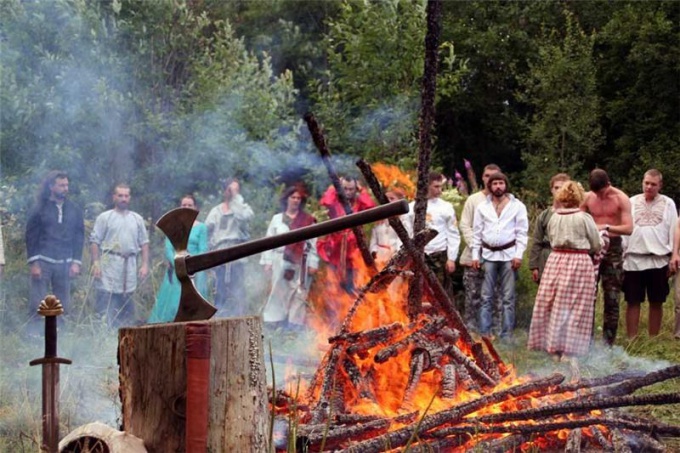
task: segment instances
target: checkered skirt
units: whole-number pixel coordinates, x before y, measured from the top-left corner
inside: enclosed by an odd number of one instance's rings
[[[593,262],[588,254],[553,251],[549,256],[541,280],[535,302],[530,330],[528,345],[529,349],[545,350],[550,353],[561,353],[569,355],[586,355],[590,345],[593,322],[596,285],[596,275],[593,269]]]

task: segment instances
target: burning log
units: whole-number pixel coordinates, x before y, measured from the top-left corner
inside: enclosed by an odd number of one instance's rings
[[[343,385],[336,385],[336,372],[339,361],[343,352],[336,344],[329,352],[329,356],[325,365],[322,369],[321,392],[316,406],[312,411],[312,419],[311,423],[319,423],[327,420],[331,412],[338,413],[343,411],[333,411],[332,401],[338,399],[334,394]],[[314,388],[310,387],[310,395]]]
[[[342,342],[350,344],[355,347],[357,343],[367,343],[376,345],[380,343],[388,341],[396,335],[403,331],[403,324],[396,322],[391,324],[378,327],[373,329],[336,335],[329,338],[328,341],[331,344]]]
[[[395,356],[405,349],[416,340],[419,336],[431,334],[435,333],[438,330],[443,327],[446,321],[443,317],[436,317],[421,327],[399,341],[394,343],[387,347],[380,350],[374,357],[374,361],[377,363],[383,363]]]
[[[408,407],[412,401],[417,386],[420,381],[423,372],[425,368],[425,359],[426,351],[419,349],[413,351],[410,362],[410,370],[407,384],[402,403],[402,407]]]
[[[331,155],[320,127],[316,119],[312,113],[306,113],[304,117],[313,140],[317,148],[320,153],[338,197],[342,204],[346,214],[349,215],[353,213],[352,207],[345,195],[341,185],[339,177],[330,158]],[[364,231],[361,227],[356,227],[351,229],[356,238],[358,247],[366,266],[374,272],[377,272],[375,262],[370,252]]]
[[[498,381],[493,379],[488,375],[471,359],[464,354],[459,348],[451,344],[447,352],[453,359],[453,360],[462,365],[469,371],[474,380],[482,386],[488,386],[492,387],[497,385]]]
[[[646,405],[663,405],[680,403],[680,393],[663,393],[652,395],[645,395],[606,397],[591,397],[586,399],[579,397],[562,402],[542,407],[503,413],[493,414],[482,416],[475,419],[467,420],[472,423],[499,423],[517,420],[534,419],[539,419],[551,416],[577,412],[584,412],[595,410],[618,407]]]
[[[567,437],[565,448],[565,453],[580,453],[583,440],[582,432],[581,428],[575,428],[577,429],[572,429]]]
[[[442,398],[451,399],[456,396],[456,391],[457,387],[456,382],[457,378],[456,371],[456,366],[450,363],[444,365],[440,368],[441,372],[441,394],[440,392]]]
[[[346,453],[358,451],[365,453],[378,453],[384,451],[385,446],[389,445],[392,449],[400,447],[406,444],[416,431],[419,435],[445,424],[449,424],[459,422],[467,415],[476,411],[485,406],[498,403],[508,399],[536,392],[544,392],[563,381],[565,377],[560,374],[555,374],[548,377],[504,389],[452,407],[434,414],[424,416],[417,426],[407,426],[374,438],[366,440],[354,445],[349,449],[340,450]]]
[[[470,391],[474,391],[480,393],[482,393],[481,387],[479,386],[477,382],[473,380],[465,367],[456,363],[456,372],[459,378],[459,382],[463,383],[464,386]]]
[[[370,385],[361,373],[361,371],[351,358],[345,355],[343,359],[343,367],[350,381],[358,393],[359,398],[368,399],[375,402],[376,400],[373,390]]]

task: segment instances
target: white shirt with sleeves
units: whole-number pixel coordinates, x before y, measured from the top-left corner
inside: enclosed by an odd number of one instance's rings
[[[460,245],[460,234],[458,229],[456,215],[452,205],[448,202],[439,198],[435,198],[427,200],[426,221],[426,227],[436,230],[438,235],[425,246],[424,251],[426,254],[430,254],[447,250],[447,260],[455,261],[457,257]],[[410,207],[405,224],[410,236],[413,236],[413,227],[415,218],[414,207],[416,202],[411,202],[409,206]]]
[[[657,269],[668,265],[673,249],[675,227],[678,216],[675,203],[671,198],[660,194],[651,202],[647,203],[643,194],[631,197],[631,209],[634,227],[632,234],[623,238],[624,256],[623,270],[628,271],[640,271],[648,269]]]
[[[475,261],[480,260],[480,248],[481,250],[481,258],[488,261],[510,261],[515,258],[521,259],[527,247],[528,239],[528,217],[525,205],[512,195],[508,193],[509,201],[498,216],[492,202],[492,195],[487,196],[487,200],[479,205],[476,209],[473,224],[472,256]],[[504,250],[492,251],[482,247],[482,242],[495,247],[504,245],[514,240],[515,245]]]

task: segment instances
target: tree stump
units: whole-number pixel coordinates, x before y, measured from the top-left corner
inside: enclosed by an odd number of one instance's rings
[[[123,430],[142,439],[149,452],[185,452],[187,381],[186,328],[209,328],[209,369],[209,378],[207,384],[207,451],[268,452],[267,428],[269,420],[263,352],[261,319],[257,317],[244,317],[184,323],[159,324],[120,329],[118,354]],[[188,414],[203,413],[193,406]]]

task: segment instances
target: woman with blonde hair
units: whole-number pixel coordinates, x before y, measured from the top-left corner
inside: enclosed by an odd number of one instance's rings
[[[587,354],[590,345],[593,322],[596,279],[591,255],[598,253],[601,247],[601,239],[596,225],[591,215],[580,210],[580,206],[584,198],[584,191],[580,184],[568,180],[556,194],[555,199],[559,206],[551,218],[547,228],[552,251],[548,258],[540,283],[533,312],[528,345],[529,349],[545,350],[554,355],[556,359],[570,358]]]

